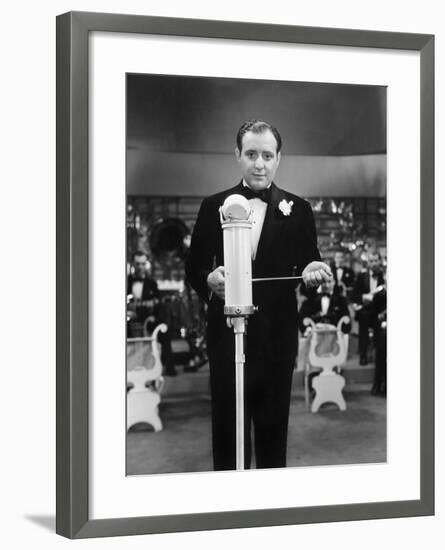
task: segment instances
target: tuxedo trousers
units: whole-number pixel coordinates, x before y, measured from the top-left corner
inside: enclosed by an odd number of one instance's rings
[[[244,372],[245,468],[250,468],[254,450],[256,468],[273,468],[286,467],[287,439],[292,378],[297,348],[292,342],[290,353],[278,353],[277,349],[286,349],[272,341],[261,329],[261,323],[249,318],[245,340],[245,352],[246,360]],[[212,435],[214,470],[236,470],[236,382],[234,357],[235,353],[235,336],[232,328],[225,326],[225,319],[220,319],[220,323],[215,327],[209,327],[207,336],[212,404]]]

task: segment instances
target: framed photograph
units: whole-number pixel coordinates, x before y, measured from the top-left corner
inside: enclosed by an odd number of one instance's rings
[[[430,515],[434,514],[434,219],[434,36],[428,35],[77,12],[57,17],[57,533],[70,538],[79,538]],[[225,213],[235,199],[249,211],[248,259],[255,312],[227,306],[231,291],[226,249],[221,259]],[[235,353],[233,328],[224,321],[247,317],[246,360],[237,352],[237,364],[246,362],[244,401],[236,409],[244,411],[244,444],[235,442],[235,380],[226,376]],[[220,294],[220,273],[224,273],[226,309]]]

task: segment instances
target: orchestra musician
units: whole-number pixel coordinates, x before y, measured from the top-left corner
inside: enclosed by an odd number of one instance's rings
[[[387,334],[386,330],[387,322],[387,300],[386,277],[386,271],[383,271],[384,283],[375,293],[371,304],[372,308],[373,325],[374,333],[375,357],[375,368],[373,385],[371,391],[372,395],[386,395],[387,351]]]
[[[127,292],[128,314],[130,321],[128,329],[130,337],[137,337],[143,335],[143,326],[146,321],[149,332],[154,331],[156,321],[155,310],[159,303],[159,293],[158,286],[155,280],[150,277],[151,265],[145,252],[141,251],[136,251],[133,256],[133,266],[134,272],[129,274],[127,280]]]
[[[368,365],[369,330],[373,325],[373,312],[372,303],[373,297],[381,288],[384,282],[381,255],[377,252],[370,252],[368,259],[368,269],[358,274],[353,288],[352,297],[352,301],[356,312],[355,316],[359,326],[359,347],[360,365]]]
[[[303,335],[307,328],[303,323],[304,318],[310,318],[316,323],[324,323],[336,326],[342,317],[349,317],[348,303],[346,298],[338,292],[334,292],[335,285],[334,280],[323,282],[316,293],[311,289],[308,293],[307,299],[302,303],[299,314],[299,326]],[[344,333],[350,333],[350,323],[346,323],[341,327]]]
[[[127,280],[127,337],[131,338],[140,337],[151,334],[158,324],[164,322],[161,305],[160,294],[157,283],[151,276],[151,265],[145,252],[138,251],[133,254],[133,268],[134,272],[129,274]],[[171,344],[171,338],[169,330],[165,333],[160,333],[158,337],[161,348],[161,358],[164,368],[164,373],[168,376],[175,376],[177,373],[175,367]]]
[[[335,290],[344,294],[348,296],[348,292],[352,287],[354,283],[355,276],[354,272],[351,267],[345,266],[345,261],[344,252],[340,250],[335,252],[333,261],[331,264],[331,268],[334,280]]]

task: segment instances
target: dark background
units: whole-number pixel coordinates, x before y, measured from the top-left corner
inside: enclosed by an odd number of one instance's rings
[[[240,177],[234,158],[236,131],[246,119],[263,118],[278,128],[283,140],[283,156],[276,180],[279,185],[302,196],[354,196],[383,197],[386,193],[386,87],[257,80],[130,74],[127,78],[127,191],[129,195],[150,195],[205,196],[234,184]]]

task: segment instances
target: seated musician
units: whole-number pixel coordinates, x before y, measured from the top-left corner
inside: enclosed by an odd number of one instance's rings
[[[354,281],[355,275],[353,270],[346,263],[344,252],[341,250],[336,250],[333,260],[331,264],[331,270],[333,274],[335,286],[336,290],[349,297]]]
[[[161,310],[160,294],[156,280],[151,277],[151,265],[145,252],[141,251],[136,251],[133,256],[133,268],[134,272],[129,274],[127,281],[127,337],[131,338],[144,336],[144,325],[149,335],[153,331],[158,324],[164,322]],[[161,359],[165,370],[164,374],[171,376],[176,375],[171,344],[171,337],[169,331],[166,333],[159,333],[159,340],[161,347]]]
[[[317,290],[311,289],[307,290],[307,298],[302,304],[299,313],[299,327],[303,336],[308,328],[303,323],[304,318],[310,318],[316,323],[322,323],[336,326],[343,316],[349,317],[348,303],[346,297],[342,294],[343,288],[339,285],[335,285],[334,281],[332,280],[323,283]],[[314,377],[319,375],[319,371],[309,373],[308,384],[309,390],[312,396],[314,395],[313,384]],[[351,324],[345,322],[342,326],[342,333],[349,333]],[[330,347],[330,341],[325,343]]]
[[[128,328],[129,336],[132,337],[143,336],[143,324],[148,320],[147,329],[150,333],[155,328],[156,318],[155,311],[159,302],[159,293],[158,286],[155,280],[150,276],[151,266],[146,253],[138,250],[133,256],[133,263],[134,273],[130,273],[127,280],[127,291],[128,313],[130,321]]]
[[[303,320],[307,317],[312,319],[316,323],[325,323],[337,326],[340,319],[344,316],[349,317],[349,313],[347,300],[341,292],[340,288],[334,284],[334,280],[322,283],[317,291],[310,290],[306,300],[302,303],[299,314],[300,331],[304,334],[306,328],[303,324]],[[343,324],[342,331],[347,334],[350,330],[350,324]]]

